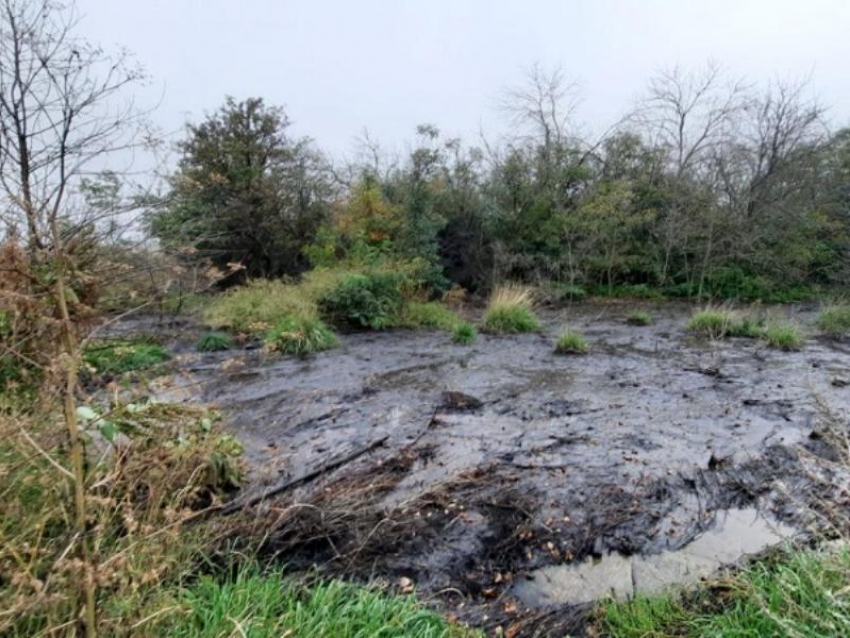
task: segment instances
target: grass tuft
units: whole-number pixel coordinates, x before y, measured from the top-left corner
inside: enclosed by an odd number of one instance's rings
[[[765,337],[765,327],[764,320],[760,318],[755,318],[751,316],[745,316],[742,318],[733,318],[729,326],[725,336],[734,337],[757,339]]]
[[[582,335],[573,331],[565,331],[558,339],[556,343],[555,350],[555,354],[585,354],[589,349],[586,341]]]
[[[460,324],[461,320],[457,313],[437,302],[427,302],[409,301],[403,308],[399,325],[415,329],[428,328],[450,331]]]
[[[795,351],[801,349],[804,340],[799,330],[795,325],[788,323],[779,323],[769,325],[763,329],[762,336],[767,345],[773,348],[785,351]]]
[[[220,332],[207,332],[202,335],[199,340],[196,347],[199,352],[214,352],[226,350],[231,347],[231,341],[228,335]]]
[[[477,340],[477,332],[474,326],[467,322],[461,322],[455,326],[452,332],[452,339],[454,343],[461,345],[471,345]]]
[[[626,316],[626,321],[629,325],[640,326],[647,326],[653,323],[652,315],[646,311],[634,311]]]
[[[143,341],[121,340],[111,340],[95,344],[87,348],[83,357],[86,364],[99,374],[121,374],[132,371],[138,371],[151,368],[171,358],[166,349],[160,345]]]
[[[530,288],[514,285],[498,286],[493,292],[490,297],[484,319],[484,327],[487,331],[495,333],[519,333],[532,332],[538,330],[540,325],[532,310],[532,294]]]
[[[336,347],[339,343],[337,336],[319,319],[311,317],[301,317],[293,316],[284,319],[268,332],[265,338],[265,345],[268,350],[280,352],[284,354],[302,356]]]
[[[709,308],[705,308],[694,313],[687,324],[687,330],[701,336],[711,339],[719,339],[727,336],[734,323],[734,317],[731,311],[721,309]]]
[[[818,318],[818,326],[822,333],[834,339],[842,338],[850,334],[850,304],[832,305],[822,310]]]

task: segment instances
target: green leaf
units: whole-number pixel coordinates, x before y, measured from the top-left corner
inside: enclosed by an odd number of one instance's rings
[[[102,436],[106,439],[111,443],[113,443],[118,430],[117,426],[111,422],[107,421],[103,421],[98,425],[98,429]]]
[[[99,415],[91,407],[87,406],[80,406],[76,408],[76,414],[78,418],[84,421],[89,422],[93,421],[99,418]]]

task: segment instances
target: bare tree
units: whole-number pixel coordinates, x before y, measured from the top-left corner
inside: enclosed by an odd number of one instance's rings
[[[1,0],[0,5],[0,183],[5,200],[0,208],[8,233],[23,223],[30,262],[50,271],[50,277],[32,280],[32,295],[48,295],[56,306],[61,367],[63,371],[62,393],[70,463],[69,477],[73,486],[76,534],[72,546],[86,566],[82,607],[86,636],[97,635],[94,565],[87,530],[84,449],[76,412],[76,392],[80,350],[68,285],[72,256],[69,250],[74,237],[92,219],[86,219],[86,209],[75,209],[75,202],[83,177],[106,168],[106,158],[135,144],[141,116],[132,102],[116,103],[123,89],[142,80],[144,75],[124,51],[115,56],[73,35],[78,18],[73,4],[49,0]]]
[[[734,137],[738,119],[744,114],[749,103],[749,86],[741,79],[729,79],[723,68],[710,61],[702,69],[688,71],[678,66],[658,72],[651,80],[647,93],[627,120],[645,133],[653,146],[662,150],[673,177],[670,187],[671,204],[665,212],[656,231],[662,243],[663,256],[662,283],[668,278],[673,253],[696,240],[702,247],[700,283],[700,293],[704,283],[705,273],[716,246],[716,214],[701,208],[709,203],[719,181],[716,158]]]
[[[681,176],[709,161],[715,148],[728,140],[735,126],[735,118],[741,115],[747,106],[749,87],[741,80],[728,80],[722,67],[710,61],[704,68],[696,71],[686,71],[678,66],[659,72],[650,82],[647,96],[641,101],[631,117],[632,121],[637,123],[647,132],[654,143],[666,148],[670,155],[669,159],[677,175]]]
[[[549,71],[535,63],[525,74],[525,80],[522,85],[506,89],[501,97],[499,107],[509,118],[512,125],[518,130],[524,128],[529,129],[532,136],[542,139],[544,149],[566,141],[571,129],[571,121],[580,102],[579,85],[576,80],[568,81],[561,68],[557,67]]]
[[[806,97],[808,81],[794,82],[780,81],[771,84],[763,94],[751,104],[751,130],[749,134],[749,155],[747,163],[748,181],[748,193],[747,212],[751,214],[757,209],[787,198],[802,186],[801,181],[792,177],[817,154],[828,139],[828,130],[824,119],[825,109],[818,103]]]

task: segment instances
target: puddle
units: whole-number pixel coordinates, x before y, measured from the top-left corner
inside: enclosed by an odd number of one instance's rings
[[[755,508],[745,509],[733,509],[719,512],[714,526],[677,551],[666,551],[655,555],[625,557],[618,553],[572,565],[560,565],[545,567],[534,572],[530,579],[518,581],[511,592],[528,606],[541,607],[584,604],[609,596],[619,599],[628,599],[638,593],[645,594],[657,593],[673,585],[689,585],[709,576],[722,567],[735,563],[742,557],[758,553],[793,536],[794,530],[787,526],[766,520]]]

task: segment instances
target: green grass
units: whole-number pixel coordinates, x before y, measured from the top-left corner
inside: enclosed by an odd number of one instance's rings
[[[731,311],[719,309],[708,308],[695,312],[690,319],[687,325],[687,330],[700,336],[712,339],[718,339],[727,336],[734,323],[734,317]]]
[[[793,351],[801,349],[804,341],[800,331],[795,325],[788,323],[778,323],[774,324],[770,324],[765,327],[761,336],[769,347],[785,351]]]
[[[455,326],[452,332],[452,339],[454,343],[461,345],[471,345],[477,340],[477,332],[474,326],[466,322],[461,322]]]
[[[417,329],[428,328],[450,331],[454,330],[462,321],[456,312],[436,302],[426,302],[410,301],[404,305],[401,315],[400,325],[406,327]]]
[[[822,310],[818,318],[818,326],[822,333],[832,338],[841,338],[850,334],[850,304],[840,304],[828,307]]]
[[[555,350],[556,354],[585,354],[589,349],[586,341],[582,335],[573,331],[565,331],[558,339],[556,343]]]
[[[822,636],[850,636],[850,550],[844,548],[835,552],[811,550],[795,550],[755,562],[729,579],[682,596],[639,597],[629,602],[603,604],[600,624],[605,633],[613,638],[704,636],[717,637],[798,636],[804,638],[818,638]]]
[[[764,317],[759,317],[751,313],[742,315],[726,309],[706,308],[693,314],[687,326],[689,331],[704,337],[715,339],[734,337],[756,339],[761,339],[771,348],[787,351],[799,350],[803,346],[804,339],[798,327],[786,321],[766,321]]]
[[[263,573],[255,568],[241,570],[236,578],[227,582],[219,582],[206,576],[182,592],[178,600],[185,613],[173,613],[158,623],[156,634],[176,638],[214,638],[234,636],[246,636],[252,638],[277,638],[284,636],[303,638],[446,638],[477,635],[466,629],[450,624],[441,616],[424,608],[410,596],[391,596],[381,592],[336,581],[324,582],[305,588],[275,572]]]
[[[123,340],[111,340],[98,343],[88,347],[84,353],[84,362],[99,374],[119,374],[151,368],[169,359],[169,355],[166,349],[160,345],[141,341]]]
[[[335,347],[340,344],[337,336],[319,319],[312,317],[305,317],[291,316],[284,319],[267,332],[265,339],[266,348],[272,351],[277,351],[284,354],[301,356]]]
[[[317,269],[308,273],[297,283],[275,280],[255,280],[227,291],[212,300],[203,314],[204,322],[212,328],[225,329],[260,336],[273,326],[289,317],[296,316],[307,318],[319,316],[317,301],[351,273],[340,269]]]
[[[508,307],[489,310],[484,317],[483,326],[486,331],[494,333],[521,333],[532,332],[538,330],[540,326],[534,314],[529,308],[521,307],[506,308]]]
[[[601,623],[605,635],[614,638],[663,638],[677,636],[689,636],[689,625],[693,619],[678,600],[672,597],[656,597],[636,596],[632,601],[619,603],[607,602],[601,608]]]
[[[653,323],[652,315],[646,311],[633,311],[627,315],[626,322],[631,325],[638,326],[647,326]]]
[[[199,340],[196,347],[199,352],[213,352],[226,350],[230,348],[232,344],[228,335],[220,332],[207,332],[202,335]]]
[[[729,325],[725,336],[734,337],[757,339],[765,337],[765,325],[762,319],[749,316],[745,316],[742,318],[735,318],[733,314],[733,318]]]
[[[531,289],[514,285],[505,285],[496,288],[491,294],[483,322],[483,326],[486,331],[494,333],[519,333],[532,332],[538,330],[540,326],[538,321],[532,310],[532,304]]]

